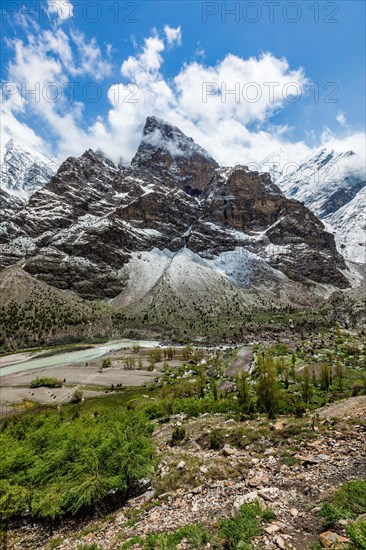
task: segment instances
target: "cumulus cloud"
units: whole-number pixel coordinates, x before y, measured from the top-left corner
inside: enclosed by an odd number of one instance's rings
[[[47,144],[25,123],[21,121],[21,117],[24,111],[24,106],[18,93],[12,95],[6,99],[1,92],[0,96],[1,110],[1,136],[0,161],[3,161],[4,149],[4,145],[12,138],[17,142],[25,147],[29,147],[43,154],[51,154]]]
[[[47,4],[46,9],[48,15],[54,16],[56,21],[61,22],[70,18],[73,16],[73,6],[71,2],[67,0],[47,0]]]
[[[115,136],[114,145],[118,142],[120,151],[125,153],[125,158],[132,156],[137,148],[146,116],[153,114],[170,122],[192,137],[222,163],[234,163],[263,158],[283,141],[287,128],[279,125],[266,132],[263,128],[255,132],[248,130],[248,125],[255,123],[262,124],[278,109],[293,98],[294,91],[305,88],[307,81],[303,69],[291,69],[286,59],[280,59],[268,53],[246,59],[230,54],[214,65],[207,66],[197,60],[184,65],[172,81],[167,81],[163,75],[164,52],[169,42],[155,33],[144,41],[143,47],[121,64],[121,73],[128,83],[112,85],[108,95],[111,105],[108,117],[108,122]],[[128,99],[126,85],[135,86],[135,96]],[[300,145],[305,151],[306,145]]]
[[[182,36],[181,27],[173,28],[167,25],[164,26],[164,31],[168,45],[171,46],[175,44],[180,45],[181,45],[182,41]]]
[[[101,149],[114,160],[129,161],[139,145],[142,129],[147,116],[155,115],[178,127],[203,147],[221,163],[228,164],[258,162],[274,151],[281,148],[296,158],[303,158],[313,151],[303,142],[291,142],[291,129],[284,125],[270,124],[272,116],[279,110],[289,107],[304,94],[309,81],[302,67],[290,67],[287,60],[266,52],[257,57],[244,58],[231,54],[211,65],[205,64],[199,57],[185,65],[169,80],[164,77],[164,54],[167,48],[181,43],[181,29],[166,26],[161,34],[155,30],[131,56],[121,62],[119,73],[101,101],[110,104],[107,115],[98,117],[88,125],[84,119],[84,103],[67,103],[64,96],[59,104],[42,101],[36,104],[31,96],[21,108],[35,113],[40,120],[45,120],[57,138],[59,160],[66,156],[81,154],[86,148]],[[9,65],[9,79],[18,82],[25,82],[29,90],[39,81],[41,85],[86,74],[99,81],[112,74],[113,68],[108,57],[104,55],[94,39],[88,41],[79,31],[73,30],[68,34],[58,27],[52,31],[41,31],[36,34],[29,34],[27,43],[19,39],[13,40],[14,56]],[[359,153],[362,134],[348,134],[340,138],[326,130],[321,137],[321,144],[342,151],[351,149]],[[14,132],[20,133],[14,96],[7,106],[8,136],[14,123]],[[26,132],[30,140],[31,133]]]
[[[3,144],[12,136],[25,145],[31,146],[31,136],[35,149],[41,140],[35,137],[33,130],[18,120],[17,108],[21,105],[22,115],[35,115],[39,121],[45,122],[52,133],[58,140],[59,157],[70,154],[75,146],[76,155],[84,145],[94,146],[93,128],[86,128],[82,116],[84,105],[80,102],[74,101],[75,88],[81,84],[80,78],[90,77],[91,83],[111,75],[112,67],[108,55],[104,55],[94,39],[88,40],[80,31],[71,31],[70,36],[59,27],[52,30],[41,30],[38,26],[35,32],[28,31],[24,39],[17,38],[8,41],[8,46],[13,49],[13,56],[8,64],[7,82],[3,87],[7,126],[2,128],[1,137]],[[19,139],[19,134],[22,127],[26,139]]]
[[[340,112],[340,113],[337,114],[336,119],[338,123],[342,126],[345,126],[346,124],[346,118],[344,114]]]

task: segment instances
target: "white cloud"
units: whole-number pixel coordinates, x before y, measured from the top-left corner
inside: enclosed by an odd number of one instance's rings
[[[172,47],[175,43],[179,46],[180,46],[182,42],[182,36],[181,27],[173,28],[167,25],[164,26],[164,31],[168,45]]]
[[[145,39],[144,47],[140,53],[135,56],[130,56],[127,60],[122,63],[121,70],[122,75],[135,83],[137,79],[141,81],[148,81],[160,68],[163,61],[161,53],[165,48],[164,42],[156,35]]]
[[[9,40],[8,45],[13,48],[14,55],[8,64],[7,79],[9,83],[5,90],[11,90],[6,98],[6,129],[2,128],[1,137],[3,144],[12,136],[23,144],[37,148],[37,140],[32,130],[18,123],[16,109],[19,103],[24,115],[34,115],[42,124],[46,121],[47,129],[57,138],[60,158],[72,153],[73,147],[76,155],[83,146],[94,147],[93,128],[86,128],[82,118],[84,104],[69,100],[68,94],[73,95],[73,90],[82,83],[76,77],[90,77],[90,83],[110,75],[112,70],[112,64],[103,55],[94,38],[88,41],[80,31],[72,31],[69,36],[60,28],[49,30],[41,30],[38,26],[34,32],[29,31],[24,40],[18,39]],[[26,142],[18,137],[23,127]],[[17,89],[17,93],[12,89],[15,85]],[[28,143],[32,138],[34,143]]]
[[[67,0],[47,0],[46,12],[49,16],[53,16],[57,21],[61,22],[70,18],[73,16],[73,6],[71,2]]]
[[[286,139],[281,135],[287,132],[285,127],[276,127],[267,132],[263,129],[251,133],[247,128],[248,124],[265,122],[271,113],[282,107],[291,91],[290,87],[294,81],[302,88],[306,87],[307,80],[302,69],[291,70],[286,60],[277,58],[270,54],[264,54],[258,58],[243,59],[230,54],[213,66],[206,66],[196,61],[183,66],[172,82],[166,81],[162,73],[163,55],[167,42],[156,34],[145,40],[142,49],[122,63],[121,75],[139,88],[135,96],[136,102],[130,102],[126,97],[126,91],[122,84],[116,84],[109,90],[109,98],[112,104],[108,119],[116,140],[120,143],[119,151],[125,153],[125,158],[131,157],[137,148],[146,116],[153,114],[174,124],[191,136],[221,162],[230,163],[243,162],[249,159],[261,159]],[[251,91],[244,85],[249,82],[254,84],[252,89],[261,91],[257,102],[244,96]],[[204,93],[213,87],[216,94]],[[233,89],[237,90],[234,95],[229,92]],[[112,101],[119,95],[119,101]]]
[[[321,135],[321,145],[331,148],[338,152],[353,151],[357,156],[361,158],[365,158],[366,144],[366,138],[365,133],[361,132],[348,132],[342,136],[338,136],[333,133],[329,128],[326,128]]]
[[[59,160],[69,155],[78,155],[88,148],[101,149],[114,160],[130,160],[139,145],[142,129],[147,116],[155,115],[175,125],[206,149],[221,163],[230,164],[260,161],[274,151],[281,148],[296,158],[304,157],[312,152],[305,142],[291,142],[291,129],[284,125],[270,125],[271,116],[279,110],[291,105],[294,92],[304,93],[308,82],[303,68],[292,68],[286,59],[276,57],[270,53],[245,59],[230,53],[211,66],[196,60],[185,64],[170,81],[163,76],[164,51],[172,44],[180,41],[180,27],[175,29],[165,26],[163,35],[154,30],[152,35],[144,40],[143,46],[121,63],[121,73],[102,100],[109,101],[110,108],[107,117],[97,117],[88,127],[83,118],[83,104],[69,104],[63,100],[59,105],[43,101],[36,103],[30,98],[21,109],[27,109],[46,122],[57,139]],[[78,75],[89,75],[101,79],[111,74],[112,66],[104,57],[95,40],[87,41],[79,31],[73,31],[68,35],[58,27],[52,31],[41,31],[36,35],[28,35],[28,44],[20,40],[13,41],[15,55],[9,66],[9,79],[25,83],[30,90],[38,81],[43,85]],[[341,139],[326,130],[321,137],[321,144],[339,150],[361,151],[361,134],[349,134]],[[16,122],[19,98],[12,97],[12,103],[7,104],[8,135],[13,124],[15,133],[19,135],[21,128]],[[30,129],[24,133],[31,139]]]
[[[8,99],[1,97],[1,140],[0,159],[2,162],[4,151],[4,145],[12,138],[21,145],[32,148],[32,149],[44,154],[50,154],[47,144],[26,124],[20,120],[20,116],[23,110],[20,95],[16,94],[9,97]]]
[[[340,113],[337,114],[336,119],[338,123],[342,126],[345,126],[347,121],[346,122],[346,118],[344,114],[340,112]]]
[[[82,74],[92,76],[98,81],[111,75],[112,71],[112,66],[108,59],[105,59],[97,43],[95,38],[93,38],[89,41],[87,41],[83,33],[76,31],[71,31],[71,36],[75,46],[76,44],[79,63],[79,67],[74,67],[74,74]],[[110,45],[107,45],[106,50],[107,58],[110,58]]]

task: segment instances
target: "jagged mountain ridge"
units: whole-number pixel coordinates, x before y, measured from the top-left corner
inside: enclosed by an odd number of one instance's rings
[[[3,191],[19,200],[27,201],[32,194],[46,184],[56,172],[60,164],[56,159],[47,157],[37,152],[23,146],[11,139],[5,144],[0,173],[1,179],[1,187]]]
[[[161,296],[167,288],[174,294],[184,293],[184,278],[190,279],[192,293],[197,279],[201,295],[222,288],[224,298],[228,288],[245,290],[249,294],[271,293],[275,297],[289,301],[298,289],[321,284],[344,289],[349,285],[344,261],[336,249],[333,236],[326,232],[322,223],[301,203],[285,197],[268,175],[250,171],[247,167],[219,168],[215,160],[178,129],[154,117],[149,117],[146,122],[141,144],[131,164],[119,167],[102,154],[88,150],[79,158],[68,157],[48,184],[34,193],[25,207],[14,215],[11,224],[3,224],[1,236],[2,267],[21,266],[28,273],[57,288],[74,291],[82,297],[91,299],[112,298],[121,304],[133,304],[158,291]],[[153,257],[156,253],[164,256],[161,274]],[[152,285],[147,282],[146,269],[141,268],[147,260],[150,265],[148,272]],[[136,284],[132,284],[136,272],[143,273]],[[178,262],[182,276],[178,277],[174,269]]]
[[[331,231],[335,234],[338,250],[347,260],[360,264],[365,264],[365,243],[364,220],[362,213],[366,192],[366,180],[361,161],[353,151],[339,153],[325,148],[321,148],[313,154],[300,161],[295,159],[282,150],[277,151],[267,157],[262,161],[261,166],[270,173],[272,178],[288,197],[301,201],[321,219],[330,225]]]

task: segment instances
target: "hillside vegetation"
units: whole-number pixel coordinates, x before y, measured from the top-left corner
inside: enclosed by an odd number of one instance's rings
[[[143,389],[117,388],[106,396],[56,407],[46,407],[43,413],[9,418],[2,425],[0,444],[4,450],[0,467],[0,507],[3,537],[13,538],[21,525],[34,525],[21,543],[21,548],[31,548],[35,540],[39,548],[83,548],[78,541],[91,531],[77,535],[78,525],[93,525],[92,530],[102,549],[147,548],[188,548],[251,548],[256,540],[276,545],[274,534],[283,529],[283,500],[302,510],[303,518],[309,513],[309,503],[315,498],[312,487],[325,484],[320,496],[320,515],[315,515],[310,541],[329,526],[347,535],[356,548],[362,549],[363,524],[339,526],[339,519],[352,520],[363,510],[362,496],[357,509],[352,507],[363,486],[349,486],[356,496],[349,497],[346,489],[332,500],[326,500],[330,488],[339,486],[341,481],[366,477],[361,458],[364,435],[366,403],[365,350],[361,332],[336,329],[313,334],[311,338],[263,343],[254,346],[254,357],[249,369],[239,361],[238,349],[208,351],[186,346],[178,351],[185,361],[179,367],[169,363],[179,353],[172,348],[150,350],[151,368],[165,357],[162,377]],[[337,415],[337,402],[350,397],[355,405],[339,409],[341,416],[355,416],[343,424],[329,419],[325,405],[332,403],[328,415]],[[182,498],[188,491],[197,502],[205,498],[203,522],[196,518],[200,508],[190,508],[189,499]],[[107,540],[102,527],[92,524],[96,517],[110,523]],[[294,479],[294,490],[299,491],[296,503],[287,483]],[[73,525],[71,542],[59,537]],[[119,508],[124,518],[119,527],[113,527]],[[152,515],[146,530],[139,529],[140,521]],[[113,360],[103,368],[113,370]],[[137,344],[131,356],[140,354]],[[163,519],[175,516],[171,525]],[[147,490],[141,502],[137,496]],[[238,371],[233,373],[232,364],[238,365]],[[53,530],[58,538],[49,540]],[[182,510],[176,519],[174,510]],[[349,457],[344,451],[350,445]],[[170,508],[171,498],[177,503]]]

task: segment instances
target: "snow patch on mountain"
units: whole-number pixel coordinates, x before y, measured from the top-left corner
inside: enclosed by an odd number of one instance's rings
[[[366,264],[366,186],[358,192],[358,193],[352,200],[337,211],[323,219],[330,227],[334,234],[338,250],[344,255],[347,260],[357,263]]]

